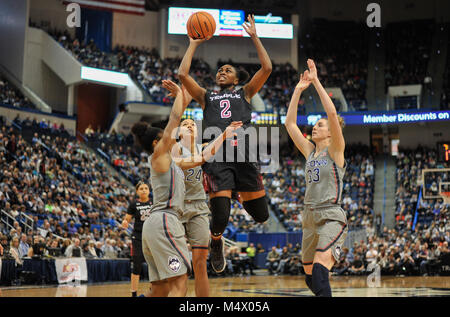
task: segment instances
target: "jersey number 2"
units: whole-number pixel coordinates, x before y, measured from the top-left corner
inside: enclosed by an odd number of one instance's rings
[[[231,111],[229,110],[231,105],[229,100],[225,99],[220,101],[220,108],[223,108],[221,112],[221,118],[230,118],[231,116]]]

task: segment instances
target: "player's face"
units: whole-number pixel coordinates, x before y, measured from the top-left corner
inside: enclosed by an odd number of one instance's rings
[[[144,198],[144,199],[148,197],[149,195],[149,188],[147,184],[143,184],[139,186],[137,190],[137,193],[140,198]]]
[[[221,87],[227,87],[232,85],[236,85],[238,82],[237,74],[236,71],[233,66],[227,64],[220,67],[216,74],[216,83]]]
[[[192,138],[192,137],[196,138],[197,136],[197,126],[195,122],[191,119],[187,119],[183,121],[180,126],[180,137],[183,138]]]
[[[159,132],[161,133],[158,133],[156,140],[155,138],[152,144],[154,150],[156,146],[161,139],[163,135],[163,132]]]
[[[328,121],[324,119],[321,119],[317,121],[313,128],[312,133],[312,140],[316,142],[327,138],[328,137],[330,137],[330,133],[328,125]]]

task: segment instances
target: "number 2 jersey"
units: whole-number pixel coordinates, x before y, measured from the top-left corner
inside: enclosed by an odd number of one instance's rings
[[[205,106],[203,112],[203,124],[205,128],[212,127],[218,127],[222,132],[234,121],[242,121],[243,125],[244,126],[251,123],[251,116],[252,108],[245,98],[245,94],[243,89],[236,90],[223,90],[219,92],[207,91],[205,95]]]
[[[210,142],[219,135],[208,135],[207,128],[218,127],[222,133],[234,121],[242,121],[243,125],[242,128],[246,129],[251,126],[252,108],[245,98],[245,93],[242,88],[231,90],[227,89],[217,92],[207,90],[205,96],[205,106],[203,112],[203,142]],[[247,134],[245,145],[245,153],[241,154],[245,156],[244,161],[248,163],[249,140]],[[225,161],[226,153],[226,143],[222,147],[216,155],[223,153],[223,158]],[[233,146],[237,146],[237,142],[243,142],[245,141],[238,138],[234,140],[229,139],[224,142],[235,142]],[[236,153],[235,157],[234,161],[236,161]]]
[[[133,236],[135,236],[140,239],[141,239],[143,223],[149,217],[151,208],[152,207],[151,200],[147,202],[143,203],[136,200],[130,204],[127,210],[127,214],[132,215],[134,219]]]
[[[340,206],[342,201],[343,179],[346,167],[346,162],[343,168],[338,167],[329,154],[327,147],[314,159],[315,150],[313,150],[306,161],[305,173],[306,181],[306,188],[304,204],[313,207],[327,207]]]

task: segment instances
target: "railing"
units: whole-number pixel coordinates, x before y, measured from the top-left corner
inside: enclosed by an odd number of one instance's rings
[[[22,127],[18,124],[13,121],[12,121],[6,117],[5,117],[11,124],[11,125],[19,131],[22,131]]]
[[[421,185],[419,191],[419,193],[415,210],[415,213],[413,223],[411,230],[414,231],[418,220],[418,211],[420,203],[422,199],[422,189],[423,185]]]
[[[86,143],[88,142],[88,138],[83,134],[77,130],[76,133],[79,137],[81,137],[85,144]]]
[[[21,222],[27,229],[33,230],[34,224],[34,219],[24,213],[22,213],[20,214]],[[25,218],[25,220],[22,219]],[[32,224],[29,224],[30,223]]]
[[[16,219],[4,210],[2,208],[1,213],[1,222],[5,224],[9,230],[11,229],[15,229],[13,225],[15,221],[17,221]],[[13,224],[10,224],[9,220],[13,220],[12,221]]]
[[[223,236],[225,246],[230,247],[236,246],[237,244],[236,242],[228,239],[224,237]]]
[[[387,171],[387,167],[386,156],[384,159],[384,180],[383,197],[383,207],[382,216],[381,227],[384,227],[385,220],[386,202],[386,183]]]

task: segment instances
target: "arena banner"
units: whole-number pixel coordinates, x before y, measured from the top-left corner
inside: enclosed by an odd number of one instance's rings
[[[114,12],[141,15],[145,15],[145,0],[64,0],[63,3],[65,4],[76,3],[85,8],[99,10],[104,10]]]
[[[88,277],[86,259],[81,257],[79,258],[75,258],[70,258],[55,259],[55,266],[58,282],[59,284],[65,283],[69,283],[75,281],[87,281]]]
[[[450,110],[444,110],[440,111],[432,110],[418,110],[416,111],[383,111],[361,112],[346,113],[346,112],[339,113],[345,121],[345,125],[369,125],[414,123],[423,122],[441,122],[450,121]],[[302,125],[313,125],[320,119],[327,116],[323,113],[315,113],[304,116],[297,116],[297,124]],[[281,124],[284,124],[286,118],[284,115],[279,117]]]

